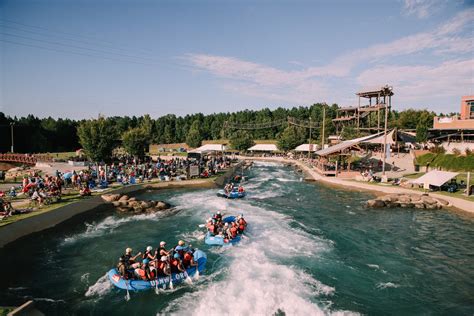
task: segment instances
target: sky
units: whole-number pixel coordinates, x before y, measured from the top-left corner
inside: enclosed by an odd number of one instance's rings
[[[474,95],[474,0],[361,0],[287,1],[279,0],[229,1],[91,0],[0,0],[0,111],[12,116],[36,115],[78,119],[119,115],[137,116],[148,114],[155,118],[168,114],[184,115],[198,112],[209,113],[268,108],[304,106],[319,102],[334,103],[344,106],[357,105],[356,91],[389,84],[393,89],[392,107],[396,110],[414,108],[446,113],[459,111],[461,95]]]

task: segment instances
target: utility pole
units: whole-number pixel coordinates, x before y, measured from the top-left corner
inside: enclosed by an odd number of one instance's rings
[[[311,115],[309,118],[309,126],[310,130],[309,139],[309,143],[308,154],[308,158],[311,158],[311,145],[312,139],[311,141],[312,135],[312,130],[311,119]]]
[[[325,130],[325,122],[326,116],[325,105],[323,105],[323,123],[322,134],[321,145],[321,149],[324,149]]]
[[[385,115],[384,134],[384,144],[383,148],[384,148],[383,154],[383,158],[382,175],[385,176],[386,163],[387,147],[387,129],[388,115],[388,111],[391,106],[391,96],[389,96],[389,105],[385,104]]]
[[[13,132],[14,122],[12,122],[10,123],[11,131],[11,152],[14,153],[14,136]]]

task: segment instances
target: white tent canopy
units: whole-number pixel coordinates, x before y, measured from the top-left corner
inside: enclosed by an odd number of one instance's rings
[[[453,172],[449,172],[443,171],[433,170],[418,178],[411,181],[413,183],[419,184],[423,184],[424,188],[429,188],[429,185],[440,187],[441,186],[459,174],[460,173]]]
[[[354,139],[350,140],[347,140],[333,146],[319,150],[319,151],[315,152],[315,154],[320,156],[324,156],[338,152],[339,152],[363,142],[373,139],[381,135],[383,136],[383,132],[382,132],[380,133],[379,133]]]
[[[278,151],[278,149],[276,145],[274,144],[257,144],[247,149],[250,151],[258,151],[273,152]]]
[[[378,144],[384,144],[384,134],[374,138],[363,141],[363,143]],[[396,143],[394,140],[394,136],[395,130],[394,128],[393,130],[387,133],[386,138],[386,144],[388,145],[392,145]]]
[[[200,153],[207,152],[220,151],[224,151],[228,148],[223,144],[206,144],[202,146],[195,149],[191,151],[188,152],[192,153]]]
[[[310,148],[310,144],[302,144],[298,146],[294,149],[294,151],[301,152],[309,152]],[[318,149],[318,145],[314,144],[311,144],[311,151],[313,152]]]

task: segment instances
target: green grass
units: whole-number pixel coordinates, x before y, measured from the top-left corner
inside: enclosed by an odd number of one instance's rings
[[[421,166],[425,166],[429,165],[431,167],[439,168],[443,170],[456,171],[474,171],[474,155],[463,155],[443,154],[430,153],[417,157],[416,163]]]
[[[43,155],[47,156],[51,158],[58,159],[67,160],[67,159],[72,157],[76,157],[76,153],[74,152],[59,152],[57,153],[44,153],[40,154]]]
[[[0,309],[0,316],[6,316],[9,312],[13,311],[16,307],[5,307],[1,306]]]

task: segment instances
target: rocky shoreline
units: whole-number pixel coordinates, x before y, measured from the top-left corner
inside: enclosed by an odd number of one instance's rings
[[[107,203],[111,203],[115,207],[117,211],[124,213],[136,214],[147,213],[153,213],[170,209],[172,207],[169,203],[162,201],[146,200],[139,200],[134,197],[129,197],[128,195],[114,194],[105,194],[100,197]]]
[[[412,208],[412,207],[420,209],[440,209],[447,206],[451,206],[449,202],[443,199],[436,197],[432,197],[427,194],[419,194],[394,193],[390,194],[384,195],[375,199],[368,200],[366,203],[366,207],[376,208],[387,207],[391,208],[393,207]]]

